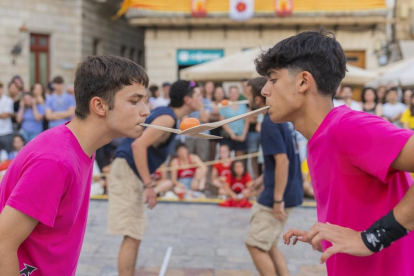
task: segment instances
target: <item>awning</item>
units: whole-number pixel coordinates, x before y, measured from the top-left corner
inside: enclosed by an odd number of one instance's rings
[[[261,48],[256,48],[223,57],[223,58],[197,65],[184,69],[180,71],[180,78],[185,79],[190,79],[196,81],[213,81],[217,82],[228,81],[239,81],[244,78],[251,79],[259,76],[255,69],[254,60],[261,52],[263,48],[265,51],[268,47]],[[366,70],[347,64],[347,72],[342,84],[357,85],[363,85],[377,77],[378,73],[376,72]]]
[[[395,62],[383,67],[379,68],[376,70],[379,76],[374,80],[368,83],[372,86],[386,85],[393,81],[394,85],[407,86],[414,86],[414,58],[408,58],[410,59],[405,59]]]

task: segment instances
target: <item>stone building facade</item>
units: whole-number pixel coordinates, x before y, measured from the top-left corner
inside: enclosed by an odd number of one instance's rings
[[[26,91],[35,81],[45,84],[57,75],[61,75],[67,83],[74,83],[74,72],[78,63],[88,55],[99,54],[107,54],[122,55],[142,64],[144,63],[144,33],[142,29],[129,25],[125,19],[111,20],[111,16],[115,14],[119,6],[119,1],[71,0],[1,0],[0,5],[0,81],[6,84],[5,90],[7,94],[7,84],[14,75],[19,75],[24,79]]]
[[[165,81],[175,81],[179,76],[179,71],[186,67],[258,46],[265,47],[276,43],[285,38],[306,30],[318,30],[322,25],[334,33],[346,52],[348,63],[367,69],[373,69],[379,66],[378,57],[383,45],[387,43],[386,23],[389,10],[385,0],[361,0],[352,4],[345,0],[332,1],[326,0],[300,0],[294,1],[294,7],[292,16],[286,17],[275,16],[273,0],[254,0],[255,10],[254,15],[251,19],[241,22],[232,21],[229,17],[228,10],[228,1],[212,0],[207,1],[207,17],[201,18],[192,18],[190,8],[191,0],[171,3],[167,0],[154,0],[146,7],[142,8],[143,0],[133,0],[133,5],[125,15],[131,25],[145,28],[145,39],[146,67],[152,82],[159,84]]]

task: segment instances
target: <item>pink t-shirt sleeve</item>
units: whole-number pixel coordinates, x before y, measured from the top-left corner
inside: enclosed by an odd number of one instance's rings
[[[339,153],[348,157],[350,162],[355,166],[385,183],[388,182],[388,178],[394,174],[397,170],[391,168],[392,162],[396,159],[408,140],[414,133],[413,131],[398,128],[392,124],[379,117],[373,116],[346,116],[338,126],[336,139],[340,149]]]
[[[6,203],[7,205],[20,211],[48,226],[53,227],[60,203],[61,199],[67,188],[70,181],[70,175],[67,169],[62,163],[52,160],[38,159],[33,161],[24,168],[18,181],[9,198]]]

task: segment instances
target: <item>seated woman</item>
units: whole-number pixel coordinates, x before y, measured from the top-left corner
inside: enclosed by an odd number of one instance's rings
[[[223,189],[222,187],[219,191],[219,193],[235,200],[243,199],[243,198],[247,199],[251,197],[256,195],[256,191],[252,189],[253,182],[251,177],[249,173],[247,172],[246,167],[243,161],[237,160],[232,163],[231,168],[231,174],[226,176],[226,182]]]
[[[306,159],[302,162],[301,167],[303,182],[303,186],[304,196],[310,198],[314,199],[314,194],[312,185],[311,184],[311,180],[308,166],[307,161],[307,159]]]
[[[18,134],[16,134],[15,136],[14,134],[12,145],[12,150],[9,154],[8,158],[9,160],[13,160],[25,145],[26,144],[25,140],[22,135]]]
[[[179,196],[185,194],[189,194],[197,197],[203,195],[199,192],[205,189],[207,169],[206,165],[205,165],[197,155],[188,153],[188,149],[186,145],[182,143],[178,143],[176,147],[176,153],[177,157],[172,160],[170,166],[172,167],[171,174],[171,180],[174,186],[174,190]],[[172,168],[184,166],[186,165],[196,165],[196,167],[185,169],[174,169]]]
[[[166,171],[162,170],[166,168],[166,163],[163,163],[159,168],[154,174],[153,176],[155,181],[156,186],[154,190],[157,195],[162,196],[167,192],[172,190],[173,186],[173,185],[172,181],[168,179]]]
[[[227,175],[231,175],[231,167],[232,161],[226,161],[214,164],[212,169],[211,176],[212,185],[219,189],[224,188],[224,183],[225,185]],[[219,148],[219,160],[226,159],[230,158],[230,147],[226,144],[221,144]]]

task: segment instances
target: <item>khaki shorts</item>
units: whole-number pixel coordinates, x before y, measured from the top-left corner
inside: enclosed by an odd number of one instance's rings
[[[126,160],[122,158],[117,158],[112,162],[111,170],[108,181],[109,202],[108,227],[108,233],[110,234],[127,236],[138,240],[142,240],[144,233],[146,224],[145,207],[144,203],[143,184],[142,182],[129,166]]]
[[[287,220],[281,222],[274,217],[273,213],[273,209],[259,204],[255,203],[252,208],[252,215],[250,221],[250,227],[245,241],[247,245],[258,248],[264,251],[268,252],[272,246],[277,246],[277,244]],[[292,212],[293,208],[286,208],[285,211],[288,215]]]

